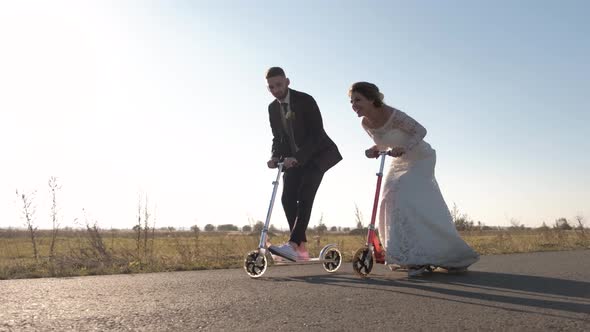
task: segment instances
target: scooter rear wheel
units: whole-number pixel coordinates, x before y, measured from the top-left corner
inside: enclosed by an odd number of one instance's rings
[[[368,247],[364,247],[357,250],[353,257],[352,263],[353,265],[353,269],[360,277],[365,278],[369,275],[372,270],[373,264],[373,256]]]
[[[268,262],[265,256],[260,254],[258,250],[250,251],[246,256],[244,260],[244,269],[248,275],[252,278],[257,278],[263,275],[267,268]]]
[[[340,252],[337,248],[333,247],[327,250],[321,258],[323,260],[329,260],[329,262],[325,262],[324,261],[323,266],[326,271],[330,273],[336,272],[338,270],[342,263],[342,256]]]

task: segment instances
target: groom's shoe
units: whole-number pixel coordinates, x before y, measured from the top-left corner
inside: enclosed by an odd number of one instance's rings
[[[299,249],[297,253],[298,255],[298,260],[305,261],[309,260],[309,254],[307,250],[305,249]]]
[[[276,263],[282,263],[287,261],[289,261],[284,258],[280,256],[273,254],[271,254],[272,258],[275,264]]]
[[[268,248],[270,252],[274,254],[282,257],[292,261],[297,261],[298,255],[297,251],[288,243],[286,243],[280,246],[271,246]]]
[[[306,248],[305,242],[302,242],[297,248],[296,250],[298,255],[298,260],[301,261],[305,261],[309,260],[309,254]]]

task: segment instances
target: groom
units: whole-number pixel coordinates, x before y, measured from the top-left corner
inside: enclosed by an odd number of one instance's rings
[[[283,159],[284,165],[282,203],[291,233],[289,241],[281,246],[270,246],[269,250],[273,253],[291,260],[304,260],[309,258],[305,245],[307,241],[305,234],[311,214],[314,199],[324,174],[327,170],[343,159],[335,143],[330,139],[324,130],[320,110],[313,97],[305,93],[289,89],[290,80],[286,77],[284,70],[279,67],[271,67],[267,72],[266,77],[268,89],[276,99],[269,104],[268,111],[273,136],[272,145],[272,158],[267,162],[268,168],[276,168],[279,160]]]

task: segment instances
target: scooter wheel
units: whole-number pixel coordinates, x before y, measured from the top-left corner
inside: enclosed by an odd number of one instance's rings
[[[258,250],[254,250],[247,254],[244,260],[244,269],[248,275],[252,278],[257,278],[263,275],[267,268],[268,264],[267,260],[265,256],[260,254]]]
[[[360,277],[365,278],[369,275],[372,269],[373,265],[373,255],[367,247],[364,247],[357,250],[353,257],[352,263],[353,265],[353,269]]]
[[[327,250],[324,255],[321,259],[327,261],[323,263],[323,266],[326,271],[330,273],[336,272],[338,270],[342,263],[342,256],[340,252],[337,248],[333,247]]]

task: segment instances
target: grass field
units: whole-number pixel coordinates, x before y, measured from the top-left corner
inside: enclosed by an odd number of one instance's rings
[[[89,228],[85,230],[60,230],[55,240],[53,255],[50,251],[52,239],[51,231],[37,231],[36,243],[37,249],[37,259],[35,256],[31,238],[26,230],[0,230],[0,279],[73,276],[88,275],[210,269],[240,267],[245,254],[257,247],[259,235],[237,232],[226,233],[220,232],[162,231],[139,233],[129,230],[99,230],[95,228]],[[549,229],[547,230],[494,230],[461,232],[462,237],[481,255],[540,251],[563,250],[590,248],[590,236],[582,231]],[[310,254],[317,255],[322,247],[330,242],[338,244],[346,261],[350,261],[353,254],[365,242],[365,236],[327,232],[321,235],[308,235]],[[270,238],[272,243],[279,243],[286,241],[286,234],[277,234]]]

